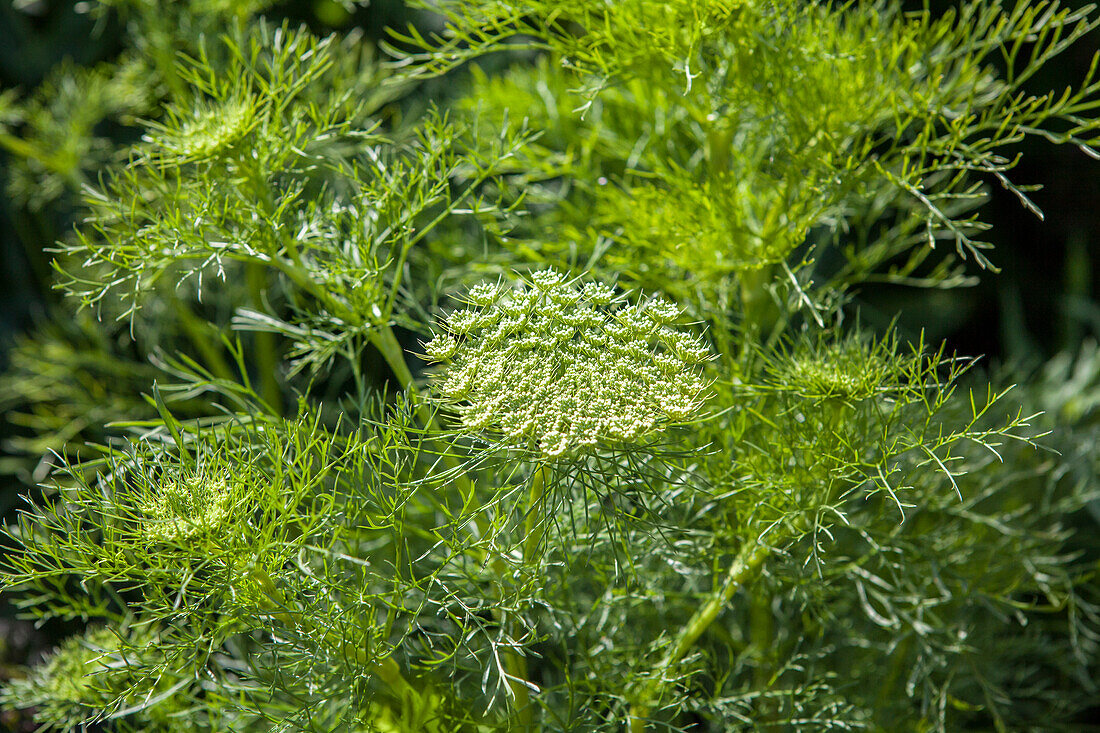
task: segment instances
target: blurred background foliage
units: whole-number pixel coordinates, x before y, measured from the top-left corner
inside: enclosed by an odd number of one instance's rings
[[[1082,343],[1100,333],[1100,310],[1095,299],[1100,276],[1092,262],[1100,252],[1100,184],[1093,159],[1075,147],[1057,146],[1033,136],[1016,147],[1021,157],[1012,177],[1016,182],[1038,186],[1029,196],[1044,214],[1043,221],[1022,206],[1014,195],[994,183],[989,186],[984,218],[994,225],[985,236],[995,247],[993,260],[1002,272],[982,277],[973,287],[931,291],[912,288],[866,288],[863,294],[865,318],[873,313],[886,320],[901,312],[902,325],[912,329],[924,328],[932,340],[946,339],[952,349],[965,354],[985,354],[993,363],[1028,372],[1055,354],[1076,351]],[[1046,66],[1027,85],[1034,90],[1064,89],[1084,74],[1100,44],[1100,30],[1095,30]],[[935,0],[929,4],[938,13],[955,5],[944,0]],[[1071,0],[1063,6],[1078,9],[1089,4],[1081,0]]]
[[[173,71],[176,54],[193,52],[200,36],[221,32],[231,22],[259,12],[274,20],[306,25],[317,34],[355,33],[369,52],[385,37],[385,28],[414,24],[430,30],[438,21],[395,0],[352,3],[333,0],[189,0],[110,0],[98,3],[57,0],[0,0],[0,313],[0,497],[0,513],[6,521],[18,504],[18,494],[45,476],[48,452],[77,437],[95,442],[109,419],[150,416],[153,409],[142,397],[156,372],[125,328],[103,328],[87,313],[77,316],[52,288],[51,246],[69,237],[81,216],[81,189],[137,139],[136,121],[154,116],[179,82]],[[1094,162],[1083,151],[1030,138],[1018,150],[1022,155],[1013,180],[1038,187],[1030,196],[1046,217],[1042,221],[1013,195],[990,180],[984,218],[994,226],[985,236],[995,247],[990,257],[1002,272],[978,278],[974,286],[942,290],[866,284],[855,298],[863,323],[884,328],[896,318],[903,336],[924,333],[927,342],[946,341],[948,351],[985,356],[987,370],[1003,381],[1026,384],[1019,399],[1047,412],[1048,426],[1064,433],[1058,476],[1048,474],[1049,465],[1022,466],[1042,481],[1095,481],[1094,449],[1100,441],[1100,265],[1100,179]],[[0,609],[0,673],[37,655],[70,630],[59,628],[35,630],[15,622],[11,609]],[[1048,64],[1029,84],[1037,91],[1065,88],[1083,77],[1100,42],[1099,29]],[[392,101],[391,119],[451,94],[458,85],[436,81]],[[507,64],[509,58],[493,57],[482,62],[483,69]],[[932,12],[945,12],[953,2],[933,0]],[[1081,531],[1097,531],[1093,520],[1079,518]],[[105,354],[130,353],[129,361],[106,358]],[[16,729],[25,723],[11,719],[0,723]],[[1083,0],[1067,0],[1066,7],[1083,7]]]

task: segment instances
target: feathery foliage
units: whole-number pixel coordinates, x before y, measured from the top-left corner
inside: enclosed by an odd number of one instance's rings
[[[43,726],[58,729],[293,731],[945,730],[1073,725],[1095,705],[1100,619],[1095,532],[1097,360],[1091,351],[1052,364],[1018,389],[937,345],[863,327],[852,293],[873,280],[952,288],[997,265],[978,215],[987,185],[1006,185],[1029,209],[1028,187],[1011,182],[1012,145],[1031,135],[1096,152],[1100,83],[1091,76],[1063,94],[1029,91],[1042,65],[1098,25],[1095,15],[1046,3],[968,2],[953,14],[905,13],[891,0],[840,5],[792,0],[553,2],[455,1],[432,3],[445,29],[393,31],[390,64],[378,64],[356,36],[320,38],[225,3],[191,3],[186,28],[203,28],[164,66],[133,145],[65,169],[105,166],[98,184],[85,186],[80,226],[56,246],[57,285],[97,320],[61,325],[20,345],[0,398],[25,425],[24,451],[43,459],[0,564],[3,592],[29,616],[88,626],[0,696],[7,708],[33,707]],[[442,73],[450,88],[428,109],[415,100]],[[152,24],[153,2],[120,4]],[[490,53],[503,61],[495,73],[472,64]],[[147,48],[172,48],[140,23]]]

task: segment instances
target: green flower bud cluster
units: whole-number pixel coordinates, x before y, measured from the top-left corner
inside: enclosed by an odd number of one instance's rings
[[[112,629],[97,627],[67,639],[24,679],[13,682],[3,695],[5,704],[14,704],[20,707],[35,706],[51,720],[68,723],[71,730],[84,729],[82,723],[117,706],[137,680],[125,662],[135,663],[133,644],[143,646],[151,641],[151,637],[141,635],[125,644]]]
[[[254,128],[258,121],[255,101],[247,97],[239,97],[216,103],[200,105],[187,116],[181,118],[174,128],[157,125],[150,125],[156,134],[145,137],[153,146],[154,153],[161,162],[180,164],[214,159],[240,141]]]
[[[147,519],[146,530],[154,540],[166,542],[177,541],[218,529],[229,517],[233,497],[230,488],[224,479],[201,476],[187,476],[169,483],[162,492],[152,497],[142,508]]]
[[[882,343],[865,343],[858,339],[849,339],[838,343],[813,345],[804,344],[769,368],[766,381],[775,389],[815,400],[835,400],[853,404],[872,398],[889,389],[903,363],[891,356],[894,346]]]
[[[553,458],[574,454],[598,445],[634,442],[658,430],[665,423],[685,421],[700,409],[706,384],[700,374],[701,364],[711,357],[705,344],[670,325],[681,315],[681,309],[660,297],[631,305],[603,284],[590,283],[580,286],[557,271],[546,270],[512,286],[483,283],[472,288],[464,299],[466,306],[442,320],[442,331],[424,346],[427,360],[448,364],[437,385],[437,394],[457,411],[465,428],[473,432],[495,431],[517,446],[536,447],[543,456]]]

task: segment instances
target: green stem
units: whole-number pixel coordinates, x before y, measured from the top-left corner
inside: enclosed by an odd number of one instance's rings
[[[185,97],[186,87],[179,75],[176,63],[176,51],[172,44],[173,33],[167,28],[168,19],[160,9],[149,6],[141,6],[141,21],[145,28],[148,56],[152,58],[154,65],[168,88],[172,98],[178,101]]]
[[[530,699],[530,691],[528,687],[516,679],[510,677],[506,680],[513,697],[513,703],[517,718],[517,722],[521,730],[528,731],[534,730],[534,714]],[[523,680],[527,679],[529,672],[525,657],[510,650],[504,653],[504,663],[509,675]]]
[[[756,664],[754,675],[756,689],[765,690],[770,687],[773,670],[775,627],[771,603],[772,595],[767,589],[758,587],[752,595],[749,620],[749,635]],[[758,702],[755,724],[759,727],[766,721],[773,721],[775,713],[772,701],[765,697]]]
[[[212,374],[222,379],[229,380],[234,380],[235,376],[221,352],[214,346],[210,337],[210,331],[216,331],[214,326],[194,313],[190,305],[184,302],[179,302],[177,311],[179,315],[180,324],[190,340],[206,363]]]
[[[388,656],[372,665],[372,670],[394,693],[399,699],[404,700],[410,695],[418,697],[418,692],[404,676],[397,662],[392,657]]]
[[[747,355],[749,345],[758,341],[758,337],[775,325],[779,314],[766,288],[774,279],[774,266],[767,265],[759,268],[742,270],[737,273],[740,289],[742,312],[744,320],[744,330],[743,341]],[[708,174],[712,179],[729,174],[734,131],[734,127],[729,119],[719,118],[707,132],[707,152]]]
[[[390,325],[380,325],[370,334],[370,341],[377,348],[405,391],[415,398],[419,398],[419,392],[404,357],[404,352]],[[462,496],[465,507],[472,506],[474,487],[468,476],[459,469],[458,460],[443,448],[440,453],[447,468],[454,472],[454,481]],[[428,430],[438,432],[440,430],[433,416],[429,414],[426,403],[417,399],[417,415]],[[483,529],[479,522],[475,522],[480,537]]]
[[[912,645],[912,637],[906,636],[891,655],[891,662],[885,676],[876,701],[876,710],[884,711],[889,709],[889,704],[893,701],[895,693],[895,687],[903,671],[912,662],[909,658],[909,652]]]
[[[778,312],[766,288],[774,280],[774,266],[769,265],[753,269],[742,270],[739,274],[742,311],[744,320],[745,344],[757,341],[759,336],[770,330],[778,318]]]
[[[545,465],[541,465],[535,471],[532,479],[528,499],[524,530],[525,541],[524,546],[524,560],[530,560],[535,557],[545,533],[544,522],[536,510],[541,503],[545,492],[546,475],[550,469]]]
[[[36,161],[44,167],[62,177],[73,191],[79,191],[86,180],[77,165],[67,165],[63,158],[55,154],[51,155],[47,152],[23,139],[0,129],[0,147],[4,148],[17,157]]]
[[[250,265],[254,264],[274,267],[286,276],[297,286],[322,302],[331,313],[347,321],[349,325],[356,326],[363,324],[363,318],[322,288],[310,277],[303,264],[296,246],[288,240],[283,244],[292,261],[277,256],[268,261],[246,258]],[[369,341],[379,352],[397,379],[402,389],[414,398],[419,398],[419,392],[412,374],[405,360],[404,351],[388,323],[378,324],[369,334]],[[439,429],[424,403],[418,400],[417,413],[427,429],[434,430]],[[472,497],[473,486],[467,477],[456,470],[456,481],[467,503]],[[457,468],[457,461],[444,451],[442,455],[448,468]]]
[[[279,363],[275,334],[267,331],[257,331],[254,335],[255,340],[256,360],[260,374],[261,396],[278,415],[282,413],[282,396],[277,374]],[[266,284],[266,272],[261,265],[250,264],[246,268],[246,279],[253,303],[257,311],[263,312],[263,294]]]
[[[756,575],[769,553],[768,547],[758,542],[743,547],[731,565],[721,588],[694,614],[686,625],[682,627],[674,642],[658,666],[654,678],[642,691],[630,712],[629,723],[629,733],[643,733],[653,705],[660,699],[668,682],[668,676],[717,617],[738,589],[744,586]]]
[[[525,563],[536,557],[545,533],[544,523],[537,510],[542,502],[545,490],[547,474],[550,469],[545,465],[540,465],[533,474],[527,502],[524,530],[523,559]],[[507,679],[512,694],[518,721],[523,730],[534,730],[534,709],[531,704],[529,688],[516,680]],[[504,656],[505,666],[509,674],[523,680],[528,678],[529,671],[525,657],[513,651],[507,651]]]
[[[404,358],[404,352],[390,325],[382,325],[372,332],[370,336],[371,343],[377,348],[396,377],[403,390],[414,396],[419,395],[411,372]],[[422,404],[419,410],[425,410]]]
[[[711,125],[707,133],[707,150],[708,174],[712,177],[728,173],[731,153],[734,129],[728,120],[722,119]]]

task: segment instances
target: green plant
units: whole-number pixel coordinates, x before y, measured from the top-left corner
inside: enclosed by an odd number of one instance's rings
[[[1011,145],[1029,134],[1095,151],[1099,81],[1036,97],[1025,86],[1046,61],[1095,27],[1093,16],[1047,3],[971,3],[942,18],[884,2],[832,5],[785,0],[437,3],[445,33],[394,32],[400,63],[383,68],[353,43],[246,19],[180,57],[156,119],[87,197],[83,225],[57,248],[58,286],[132,341],[129,361],[92,337],[86,348],[126,377],[96,381],[113,402],[65,388],[22,394],[38,444],[56,449],[58,469],[10,529],[1,578],[7,595],[35,618],[92,624],[4,694],[6,706],[36,705],[43,724],[70,729],[98,721],[117,729],[445,731],[459,730],[1014,729],[1073,723],[1097,702],[1095,653],[1100,637],[1094,534],[1073,531],[1098,495],[1091,420],[1093,355],[1081,354],[1076,373],[1087,397],[1058,390],[1059,362],[1015,392],[941,347],[863,328],[854,294],[867,281],[953,288],[994,265],[977,211],[987,184],[1006,185],[1031,209],[1027,188],[1010,182]],[[448,72],[461,85],[425,111],[412,102],[423,79]],[[22,347],[12,385],[25,384],[48,352],[43,337]],[[463,63],[500,50],[519,61],[494,75]],[[97,441],[74,441],[73,420],[105,424]],[[49,363],[64,374],[80,369],[71,347]],[[61,400],[63,423],[42,419]]]

